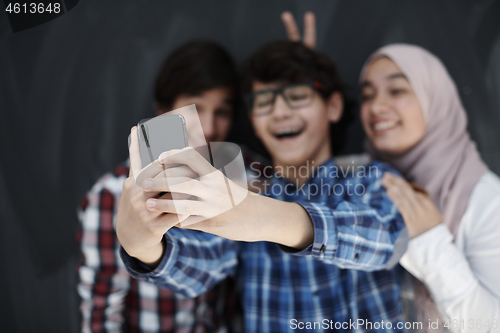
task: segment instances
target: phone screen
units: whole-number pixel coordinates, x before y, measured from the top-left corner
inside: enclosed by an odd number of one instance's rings
[[[164,115],[149,119],[142,120],[137,124],[139,144],[142,166],[144,167],[151,163],[158,158],[161,153],[173,149],[181,149],[187,147],[188,143],[185,120],[183,116],[178,114],[172,115]]]

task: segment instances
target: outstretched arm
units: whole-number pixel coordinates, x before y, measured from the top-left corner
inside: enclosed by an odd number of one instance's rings
[[[191,168],[200,177],[193,179],[178,179],[169,176],[150,179],[152,187],[144,191],[173,191],[196,197],[196,201],[188,200],[148,199],[155,203],[148,208],[154,212],[175,212],[192,216],[180,223],[181,227],[203,231],[229,239],[243,241],[265,241],[277,243],[296,250],[298,255],[309,255],[342,267],[369,270],[381,269],[396,264],[406,248],[407,240],[407,232],[402,218],[394,205],[387,196],[380,180],[381,175],[372,179],[357,179],[365,182],[366,194],[355,200],[348,198],[343,201],[323,204],[306,202],[293,203],[280,201],[250,193],[234,184],[230,186],[233,197],[245,198],[232,209],[228,195],[226,184],[232,182],[219,171],[212,168],[194,149],[187,148],[182,150],[173,150],[160,155],[160,164],[183,164]]]

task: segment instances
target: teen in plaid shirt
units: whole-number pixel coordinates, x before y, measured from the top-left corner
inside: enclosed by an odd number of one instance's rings
[[[215,216],[214,211],[226,190],[224,181],[216,182],[221,176],[194,150],[171,151],[160,156],[159,161],[162,165],[186,164],[200,177],[165,188],[166,179],[150,179],[151,185],[147,189],[137,186],[133,176],[125,181],[125,190],[117,218],[117,234],[123,247],[121,255],[129,271],[133,276],[193,297],[204,292],[228,276],[235,276],[242,294],[246,332],[287,332],[298,328],[316,332],[335,330],[351,331],[404,332],[397,278],[392,268],[406,249],[408,235],[403,219],[381,185],[381,177],[386,171],[396,172],[390,166],[376,162],[364,168],[363,174],[344,175],[331,159],[329,121],[344,126],[341,121],[343,106],[342,84],[334,65],[330,60],[299,43],[289,42],[274,42],[261,49],[249,60],[246,89],[253,92],[249,100],[252,121],[257,135],[270,151],[277,176],[273,177],[265,194],[272,198],[251,194],[231,210]],[[151,199],[151,192],[166,190],[197,196],[197,200],[179,200],[174,208],[170,199]],[[137,137],[130,147],[132,176],[140,172]],[[170,228],[180,221],[175,214],[186,216],[180,227],[195,229]],[[241,196],[244,190],[235,185],[231,190],[235,197]],[[194,224],[198,216],[209,219]]]
[[[124,181],[129,171],[128,162],[102,177],[87,194],[82,202],[79,216],[81,223],[79,239],[84,257],[81,267],[79,268],[80,280],[78,291],[83,300],[81,307],[84,331],[99,332],[207,332],[216,331],[216,327],[225,323],[216,322],[225,316],[221,310],[226,298],[226,284],[221,284],[210,291],[196,298],[187,298],[149,283],[131,278],[118,254],[119,245],[114,228],[114,222]],[[220,311],[217,315],[213,312],[216,308]]]
[[[226,324],[227,319],[233,322],[232,314],[238,307],[237,301],[232,295],[231,281],[227,281],[208,292],[196,298],[186,298],[142,281],[132,279],[125,269],[118,252],[120,246],[114,230],[114,224],[123,185],[129,171],[128,162],[101,178],[92,188],[82,202],[79,212],[81,226],[78,237],[83,255],[79,270],[80,281],[78,285],[78,291],[82,299],[81,307],[82,315],[82,331],[87,332],[213,332],[224,329],[232,329]],[[231,59],[227,52],[214,43],[203,41],[196,41],[187,44],[173,52],[167,60],[156,81],[155,105],[158,114],[187,105],[196,104],[202,126],[207,142],[224,141],[232,121],[238,79]],[[254,162],[254,156],[246,152],[244,156],[247,164]]]

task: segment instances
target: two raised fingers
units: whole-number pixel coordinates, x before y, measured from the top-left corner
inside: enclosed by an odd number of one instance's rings
[[[316,45],[316,28],[315,15],[311,12],[307,12],[304,16],[304,34],[302,42],[308,47],[314,49]],[[286,11],[282,13],[281,18],[285,27],[289,40],[294,41],[300,41],[301,39],[300,33],[298,27],[294,18],[291,12]]]

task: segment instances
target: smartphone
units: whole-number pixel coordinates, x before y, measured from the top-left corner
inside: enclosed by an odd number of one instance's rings
[[[178,114],[172,115],[162,115],[154,118],[141,120],[137,125],[137,129],[141,159],[143,168],[151,163],[158,158],[161,153],[173,149],[181,149],[188,146],[188,140],[185,120],[183,116]]]

